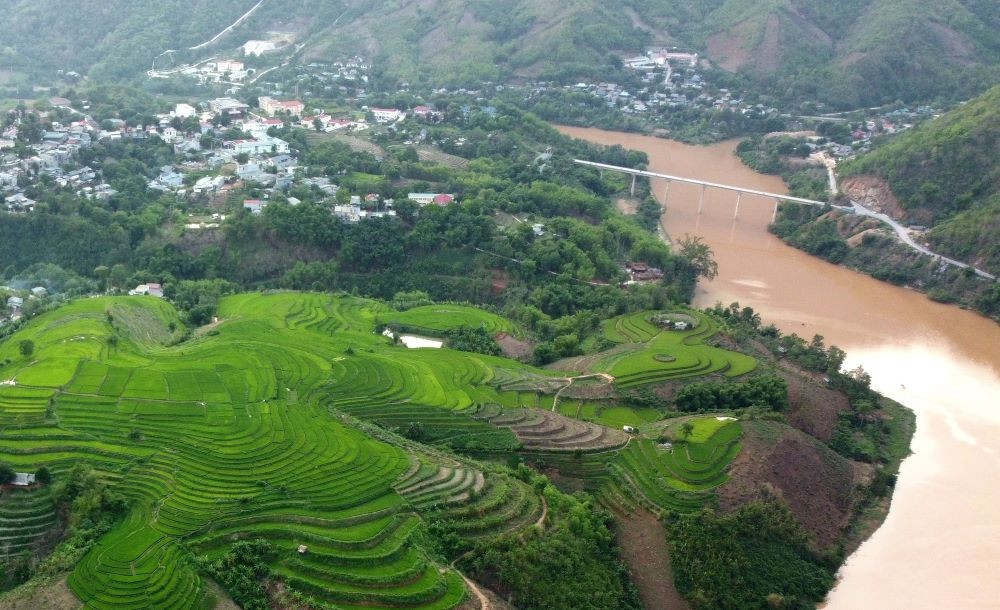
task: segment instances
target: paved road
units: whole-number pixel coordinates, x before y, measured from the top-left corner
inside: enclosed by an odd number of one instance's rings
[[[979,276],[986,279],[997,280],[995,276],[966,263],[949,258],[934,252],[915,241],[906,227],[903,226],[887,215],[873,211],[852,200],[852,207],[843,209],[851,209],[856,214],[873,218],[881,221],[889,225],[901,241],[914,250],[942,261],[947,264],[962,268],[970,268]]]

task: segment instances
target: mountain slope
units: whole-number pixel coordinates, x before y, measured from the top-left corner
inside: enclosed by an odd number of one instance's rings
[[[996,82],[996,64],[1000,55],[995,12],[976,0],[948,0],[928,4],[907,0],[849,0],[833,3],[814,0],[729,0],[705,16],[701,31],[709,57],[727,69],[748,73],[760,82],[772,86],[778,94],[813,97],[840,107],[880,104],[898,99],[924,99],[949,93],[975,91],[981,82]]]
[[[935,249],[952,256],[973,262],[994,273],[1000,272],[1000,157],[1000,85],[955,110],[898,137],[846,166],[844,173],[855,176],[873,175],[885,180],[901,205],[903,217],[912,223],[933,226],[928,236]]]
[[[815,0],[621,0],[609,3],[596,0],[468,0],[398,0],[388,3],[306,0],[289,4],[271,0],[163,1],[82,0],[71,5],[65,0],[0,0],[0,14],[4,14],[4,42],[0,49],[1,66],[29,71],[75,70],[99,79],[137,77],[167,48],[181,51],[171,57],[178,62],[231,51],[248,39],[263,37],[274,31],[289,33],[305,44],[303,58],[320,59],[346,53],[362,53],[393,78],[414,82],[475,85],[482,81],[515,78],[571,79],[586,76],[601,78],[617,70],[617,57],[642,51],[649,44],[674,44],[696,48],[723,69],[743,73],[780,98],[821,101],[842,108],[940,96],[967,97],[1000,80],[1000,18],[990,0],[944,0],[926,5],[915,0],[846,0],[834,3]],[[213,44],[189,53],[186,49],[205,42],[256,7],[244,22]]]

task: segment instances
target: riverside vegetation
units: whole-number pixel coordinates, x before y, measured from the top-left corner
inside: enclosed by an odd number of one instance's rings
[[[976,265],[994,275],[1000,274],[1000,261],[996,237],[1000,204],[1000,181],[997,164],[1000,87],[995,88],[946,114],[899,136],[883,138],[873,151],[846,163],[841,172],[841,180],[866,179],[885,185],[885,193],[876,204],[898,220],[924,227],[921,238],[935,251]],[[892,237],[876,230],[879,222],[827,210],[808,210],[798,206],[782,206],[772,231],[788,243],[836,263],[842,263],[883,280],[919,288],[937,300],[959,303],[996,319],[1000,314],[1000,285],[966,271],[944,266],[905,247]]]

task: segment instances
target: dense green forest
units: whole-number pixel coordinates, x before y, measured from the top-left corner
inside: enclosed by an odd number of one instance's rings
[[[348,54],[361,54],[377,66],[373,86],[387,88],[401,82],[478,87],[483,82],[525,78],[573,82],[578,79],[615,80],[622,74],[621,57],[643,51],[650,45],[677,45],[694,49],[723,69],[745,75],[763,92],[781,101],[819,101],[837,109],[934,98],[963,99],[997,82],[1000,56],[995,5],[985,0],[952,0],[927,6],[912,0],[855,0],[833,3],[810,0],[715,0],[709,1],[622,0],[611,4],[590,0],[437,2],[431,10],[415,0],[391,3],[305,1],[288,5],[267,0],[247,19],[208,48],[187,50],[207,41],[256,4],[248,0],[212,2],[79,2],[72,11],[62,10],[63,0],[2,0],[0,10],[5,16],[4,44],[0,49],[0,66],[51,78],[59,70],[76,72],[99,79],[137,78],[156,61],[157,68],[202,58],[204,54],[230,49],[270,31],[289,32],[304,44],[303,60],[327,60]]]

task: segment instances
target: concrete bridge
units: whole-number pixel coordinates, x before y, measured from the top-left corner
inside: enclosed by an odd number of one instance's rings
[[[825,207],[831,204],[825,202],[729,185],[611,165],[578,159],[574,159],[575,163],[597,169],[602,173],[606,170],[632,175],[630,192],[634,197],[637,177],[666,180],[665,203],[669,195],[670,184],[675,181],[701,186],[699,201],[698,214],[702,213],[704,203],[705,191],[709,188],[721,189],[737,193],[735,209],[733,219],[738,218],[741,199],[744,194],[766,198],[774,200],[774,210],[772,216],[772,223],[776,218],[779,203],[784,201],[802,205]],[[888,224],[902,242],[913,250],[932,257],[947,265],[963,268],[969,268],[982,278],[996,281],[996,276],[966,263],[938,254],[917,243],[905,227],[886,215],[871,210],[852,200],[850,206],[831,205],[831,207],[850,213],[870,217]]]
[[[778,204],[783,201],[799,204],[820,207],[825,207],[830,204],[825,202],[729,185],[670,175],[582,160],[574,159],[574,163],[595,168],[602,172],[605,170],[628,174],[632,176],[630,192],[634,197],[637,177],[642,177],[666,180],[665,202],[669,194],[670,184],[675,181],[685,183],[698,185],[702,187],[700,192],[698,214],[702,212],[704,201],[705,191],[709,188],[713,188],[736,192],[737,197],[734,215],[734,219],[738,217],[741,200],[744,194],[762,197],[774,200],[774,208],[772,220],[776,219]],[[853,211],[852,207],[832,206],[847,211]]]

